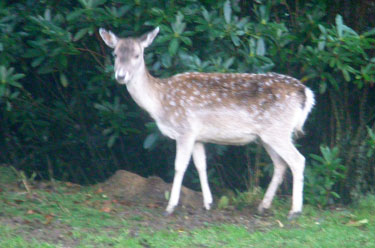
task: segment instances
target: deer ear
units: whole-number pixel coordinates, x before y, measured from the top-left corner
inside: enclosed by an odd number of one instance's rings
[[[114,49],[118,41],[118,39],[115,34],[114,34],[110,31],[108,31],[102,28],[100,28],[99,31],[99,33],[104,42],[110,47]]]
[[[152,31],[147,33],[141,36],[139,39],[143,48],[145,48],[149,46],[151,44],[158,33],[159,31],[159,27],[157,27]]]

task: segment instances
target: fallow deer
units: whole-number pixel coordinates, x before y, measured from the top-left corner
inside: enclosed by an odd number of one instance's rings
[[[118,83],[126,85],[127,89],[134,100],[139,106],[148,112],[164,135],[176,141],[175,175],[169,201],[165,212],[170,215],[178,204],[183,177],[189,163],[191,155],[199,175],[203,195],[204,207],[209,210],[213,201],[207,178],[206,161],[204,143],[210,143],[232,145],[244,145],[257,139],[264,147],[274,164],[274,171],[272,179],[263,199],[258,208],[260,213],[270,208],[273,199],[278,187],[282,181],[285,170],[289,166],[293,176],[292,208],[289,213],[290,219],[299,215],[302,211],[303,199],[303,188],[305,159],[294,146],[292,137],[294,132],[301,131],[305,121],[314,104],[314,93],[295,78],[275,73],[258,74],[244,73],[205,73],[189,72],[166,78],[155,78],[147,70],[144,59],[144,49],[151,44],[159,31],[158,27],[152,31],[137,38],[120,38],[111,32],[101,28],[99,32],[103,40],[110,48],[114,49],[115,63],[114,67],[115,77]]]

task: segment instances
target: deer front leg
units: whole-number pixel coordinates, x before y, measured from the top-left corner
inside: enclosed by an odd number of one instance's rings
[[[170,197],[168,205],[166,209],[165,215],[169,215],[173,213],[174,210],[178,203],[180,195],[181,188],[184,175],[189,163],[193,148],[194,144],[194,138],[184,136],[176,140],[176,148],[175,169],[175,173]]]
[[[213,201],[212,195],[209,186],[207,174],[207,169],[205,152],[203,143],[197,142],[194,146],[193,154],[193,158],[195,166],[198,172],[203,196],[204,204],[205,209],[209,210]]]

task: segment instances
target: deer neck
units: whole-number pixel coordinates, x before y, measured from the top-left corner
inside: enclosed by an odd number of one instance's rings
[[[127,89],[131,96],[138,105],[145,110],[155,119],[159,112],[160,106],[160,98],[158,93],[158,89],[157,78],[152,77],[145,66],[144,66],[139,69],[138,73],[135,74],[133,78],[130,82],[126,84]]]

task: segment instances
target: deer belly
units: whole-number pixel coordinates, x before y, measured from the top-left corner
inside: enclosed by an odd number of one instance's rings
[[[219,129],[207,127],[198,135],[197,140],[204,142],[219,144],[228,145],[244,145],[249,143],[253,141],[257,138],[256,134],[252,132],[248,132],[240,130],[226,129]]]
[[[259,127],[256,121],[247,112],[235,111],[204,111],[192,113],[186,118],[156,118],[157,125],[162,134],[172,139],[175,139],[181,136],[192,134],[195,137],[197,141],[221,144],[236,145],[244,145],[256,139]]]
[[[215,114],[207,114],[199,118],[199,131],[197,136],[197,140],[204,142],[233,145],[243,145],[249,143],[253,141],[257,138],[257,130],[259,127],[255,121],[246,113],[242,113],[242,114],[238,112],[234,113],[225,113],[221,112],[218,116],[215,112]]]

